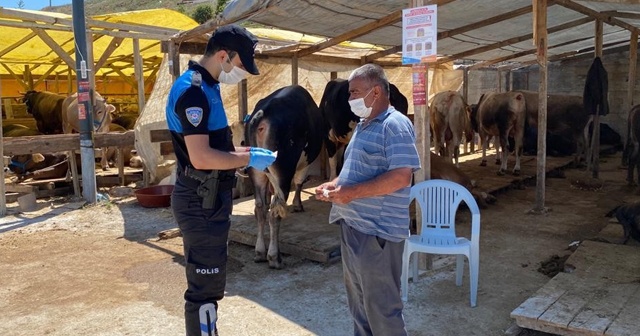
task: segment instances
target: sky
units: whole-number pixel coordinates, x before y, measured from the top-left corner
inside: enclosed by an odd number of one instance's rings
[[[56,6],[68,4],[72,4],[72,0],[21,0],[24,4],[23,9],[40,10],[45,7],[49,7],[50,2],[52,6]],[[0,6],[10,8],[19,8],[18,4],[20,0],[0,0]]]

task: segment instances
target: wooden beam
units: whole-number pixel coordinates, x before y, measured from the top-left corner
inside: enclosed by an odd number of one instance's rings
[[[27,91],[29,90],[29,86],[25,83],[23,79],[18,76],[4,63],[0,63],[11,76],[16,80],[18,84],[22,86],[25,91]]]
[[[605,15],[611,16],[619,18],[625,18],[637,20],[640,20],[640,13],[632,12],[623,12],[612,10],[614,11],[607,11],[599,12]]]
[[[575,59],[583,56],[589,54],[589,57],[593,57],[592,53],[595,49],[595,47],[589,47],[577,50],[574,50],[567,52],[548,57],[548,62],[553,62],[565,59],[571,57]],[[603,53],[615,50],[617,52],[627,50],[627,41],[618,41],[610,43],[603,45]],[[533,60],[531,61],[521,62],[520,64],[502,67],[502,69],[514,69],[526,67],[537,63],[537,60]],[[621,50],[620,45],[624,45]],[[589,37],[590,40],[593,37]]]
[[[136,83],[128,76],[118,69],[116,68],[112,68],[112,70],[116,73],[126,82],[133,88],[135,89],[136,87]]]
[[[350,40],[369,33],[377,29],[396,23],[402,19],[402,10],[399,10],[379,19],[364,25],[348,32],[339,35],[322,42],[315,44],[310,47],[301,50],[297,52],[298,57],[303,57],[321,50],[338,44],[345,41]]]
[[[57,63],[52,65],[45,73],[40,76],[38,80],[34,83],[34,87],[36,87],[48,77],[61,63],[59,62]]]
[[[467,67],[472,70],[483,68],[494,64],[529,55],[535,54],[538,49],[531,49],[498,58],[491,60],[475,64],[473,66]],[[584,41],[592,37],[586,37],[564,42],[548,47],[548,50],[551,49],[560,47]]]
[[[117,37],[146,39],[155,40],[168,40],[170,37],[166,35],[159,34],[139,33],[124,31],[116,31],[100,29],[87,29],[88,32],[95,34]],[[69,32],[73,31],[72,27],[67,26],[43,24],[31,22],[26,22],[3,20],[0,19],[0,26],[5,26],[9,27],[33,29],[33,28],[37,28],[45,30],[49,30]]]
[[[366,56],[365,59],[365,63],[367,63],[375,61],[376,59],[384,57],[401,51],[402,50],[402,46],[394,46],[394,47],[374,53]]]
[[[529,33],[521,36],[515,37],[502,41],[488,45],[473,49],[464,51],[460,53],[438,59],[437,63],[443,63],[458,59],[464,58],[473,55],[482,53],[513,44],[528,40],[533,37],[533,33]],[[590,18],[582,18],[547,29],[544,33],[553,33],[571,28],[594,20]]]
[[[95,66],[95,71],[96,73],[100,70],[107,60],[112,54],[121,44],[124,39],[125,38],[119,37],[114,37],[106,48],[98,61]]]
[[[497,23],[517,17],[532,12],[532,6],[530,5],[505,13],[483,20],[479,21],[457,28],[437,33],[437,38],[438,40],[446,38],[465,33],[470,31]]]
[[[599,12],[587,7],[569,0],[555,0],[558,4],[564,7],[571,9],[580,13],[608,23],[608,24],[618,26],[626,29],[630,31],[638,30],[638,28],[630,24],[606,14],[603,14]]]
[[[126,30],[143,33],[160,34],[166,35],[167,38],[175,34],[180,32],[180,30],[171,28],[159,27],[141,24],[131,23],[121,23],[98,20],[87,18],[85,20],[87,27],[93,27],[109,29]],[[73,22],[71,18],[64,18],[54,17],[47,15],[32,13],[6,8],[0,7],[0,16],[29,21],[37,21],[47,23],[51,25],[65,25],[69,27],[73,27]]]
[[[57,42],[46,33],[43,29],[37,28],[31,28],[56,54],[70,67],[75,68],[75,61],[71,58],[67,52],[63,50]]]
[[[39,153],[49,153],[76,150],[80,149],[79,133],[72,134],[45,135],[37,136],[13,137],[3,137],[4,147],[4,155],[15,155]],[[94,133],[95,141],[94,148],[109,147],[120,147],[128,145],[133,145],[135,142],[135,133],[132,129],[122,133]]]

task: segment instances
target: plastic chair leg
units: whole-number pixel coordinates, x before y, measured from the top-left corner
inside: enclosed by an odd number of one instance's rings
[[[413,258],[411,258],[411,262],[410,263],[412,271],[412,279],[413,283],[417,283],[419,278],[419,269],[418,265],[419,253],[414,253]]]
[[[471,255],[469,259],[470,277],[470,301],[471,307],[476,307],[477,303],[478,275],[479,277],[479,260],[478,256]]]
[[[408,279],[409,275],[410,253],[407,249],[407,247],[405,244],[405,250],[403,254],[401,280],[401,295],[402,301],[406,302],[408,298]]]
[[[462,285],[462,281],[464,270],[464,255],[460,254],[459,254],[457,255],[456,256],[456,286],[460,286]]]

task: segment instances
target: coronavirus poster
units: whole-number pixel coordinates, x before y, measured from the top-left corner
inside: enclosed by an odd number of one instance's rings
[[[437,52],[437,5],[430,5],[421,7],[406,9],[403,10],[402,18],[403,26],[403,34],[402,38],[403,44],[403,56],[402,58],[403,64],[413,64],[433,62],[436,60]]]

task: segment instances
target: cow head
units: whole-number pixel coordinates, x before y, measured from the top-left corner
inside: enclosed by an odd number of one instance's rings
[[[104,98],[96,92],[95,95],[94,113],[93,117],[94,129],[97,132],[108,132],[112,119],[112,113],[116,112],[115,106],[108,104]]]
[[[22,102],[26,105],[27,109],[27,113],[32,114],[33,104],[33,100],[35,96],[39,94],[39,92],[38,91],[30,90],[25,93],[22,99]]]
[[[18,175],[25,175],[30,169],[34,164],[39,163],[45,160],[45,158],[42,154],[38,153],[33,154],[17,155],[12,156],[9,164],[8,169]]]

